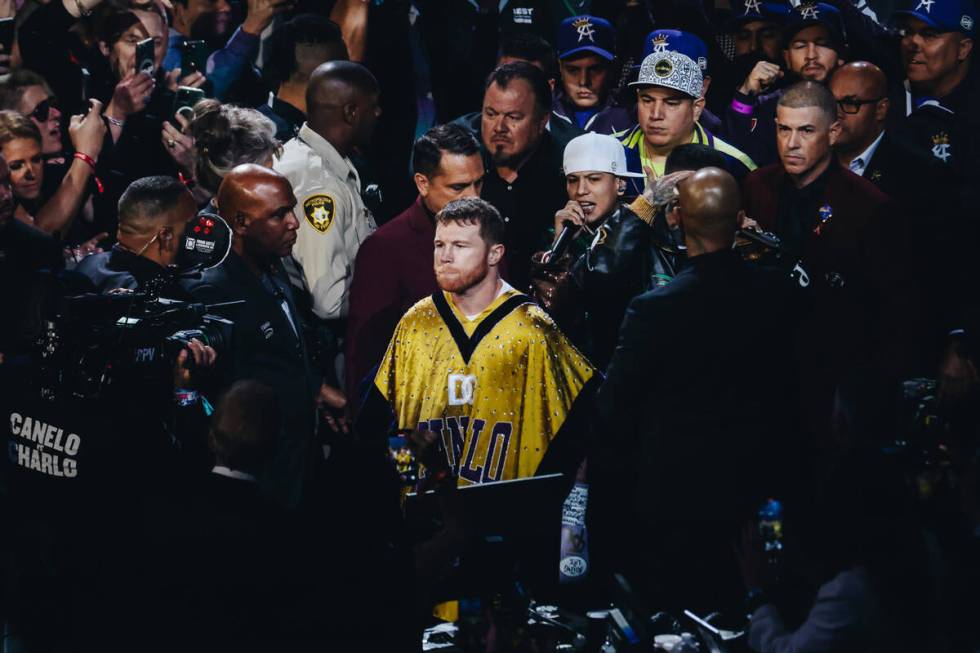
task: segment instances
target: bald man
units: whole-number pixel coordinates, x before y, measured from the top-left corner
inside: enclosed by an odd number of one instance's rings
[[[221,315],[234,322],[233,340],[227,348],[231,359],[224,383],[228,386],[240,379],[255,379],[275,389],[284,417],[275,456],[259,475],[260,488],[287,507],[296,507],[302,499],[304,482],[313,462],[316,415],[315,398],[322,382],[310,364],[299,314],[281,259],[290,254],[300,224],[294,211],[297,202],[288,179],[273,170],[253,164],[237,166],[224,179],[217,193],[217,211],[233,230],[232,251],[222,265],[205,272],[201,279],[190,283],[187,287],[198,302],[215,303],[244,300],[242,304],[220,310]]]
[[[589,461],[596,510],[590,509],[590,535],[599,569],[625,570],[628,579],[650,605],[708,611],[738,608],[742,597],[738,568],[730,550],[737,523],[751,515],[766,496],[785,496],[786,488],[775,475],[793,470],[794,420],[793,374],[786,366],[790,357],[770,354],[790,344],[793,332],[792,289],[783,273],[751,267],[732,248],[740,214],[740,192],[732,175],[718,168],[703,168],[679,182],[679,200],[669,219],[683,229],[689,260],[671,283],[638,296],[630,304],[598,399],[602,437]]]
[[[273,167],[290,181],[298,200],[297,216],[300,223],[293,255],[301,268],[306,287],[311,294],[314,314],[324,320],[335,321],[346,317],[354,260],[361,244],[376,228],[375,220],[361,197],[361,178],[351,159],[357,148],[364,148],[369,144],[380,111],[378,104],[380,90],[376,79],[363,65],[347,61],[332,61],[320,65],[311,74],[306,93],[307,121],[286,145]]]
[[[931,321],[923,327],[939,334],[959,329],[962,309],[959,304],[973,295],[971,276],[959,267],[961,261],[972,260],[972,244],[977,238],[967,230],[969,221],[963,220],[964,213],[958,203],[957,179],[942,162],[916,146],[905,134],[886,128],[886,115],[889,110],[884,72],[869,62],[852,62],[841,67],[834,73],[829,86],[837,101],[841,132],[834,149],[840,163],[873,184],[901,206],[908,218],[921,255],[917,273],[929,291],[924,297],[929,306],[921,313]],[[962,243],[971,243],[962,251]]]
[[[935,197],[954,198],[957,194],[950,174],[945,174],[943,164],[909,143],[906,139],[886,129],[886,120],[890,107],[885,74],[874,64],[862,60],[846,64],[835,71],[828,85],[838,104],[838,118],[841,128],[834,150],[840,164],[861,176],[910,210],[911,219],[935,213],[929,206],[940,207],[945,214],[949,203],[936,204]],[[921,192],[922,188],[930,188],[929,194]]]
[[[184,184],[174,177],[164,176],[152,176],[135,180],[123,193],[118,204],[118,219],[117,242],[111,250],[85,257],[76,269],[91,280],[100,292],[121,288],[135,290],[165,273],[167,267],[175,262],[186,225],[196,214],[196,205],[192,196]],[[181,299],[177,294],[164,292],[165,297]]]

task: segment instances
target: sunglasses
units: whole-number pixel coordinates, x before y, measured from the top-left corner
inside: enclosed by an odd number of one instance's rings
[[[52,96],[39,103],[28,115],[35,120],[39,122],[43,122],[48,120],[51,109],[59,109],[56,98]]]
[[[872,99],[862,100],[852,96],[849,96],[837,101],[837,104],[845,114],[857,114],[860,110],[862,106],[879,102],[885,98],[881,97]]]

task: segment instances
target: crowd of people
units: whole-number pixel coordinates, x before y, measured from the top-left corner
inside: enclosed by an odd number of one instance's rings
[[[751,651],[968,651],[980,647],[972,621],[980,604],[980,510],[978,484],[980,277],[971,257],[980,238],[980,84],[972,55],[978,10],[972,0],[335,0],[18,0],[0,8],[0,148],[0,359],[5,452],[0,471],[3,642],[30,652],[142,647],[417,650],[423,629],[441,621],[485,623],[476,651],[525,650],[500,607],[517,593],[575,612],[607,607],[628,583],[631,600],[651,612],[735,615]],[[162,324],[193,312],[207,327],[164,334]],[[139,332],[132,361],[97,357]],[[489,522],[513,528],[499,548],[480,543]],[[134,305],[161,311],[135,320]]]

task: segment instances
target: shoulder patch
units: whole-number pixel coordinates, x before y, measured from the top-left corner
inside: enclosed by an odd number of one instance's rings
[[[316,230],[321,233],[326,233],[334,221],[335,213],[335,202],[331,195],[324,194],[317,194],[309,197],[303,203],[303,209],[306,220]]]

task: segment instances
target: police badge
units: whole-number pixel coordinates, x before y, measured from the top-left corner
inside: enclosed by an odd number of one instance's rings
[[[335,203],[333,199],[330,195],[318,194],[310,197],[304,201],[303,206],[304,214],[308,223],[320,233],[326,233],[332,224],[335,214]]]

